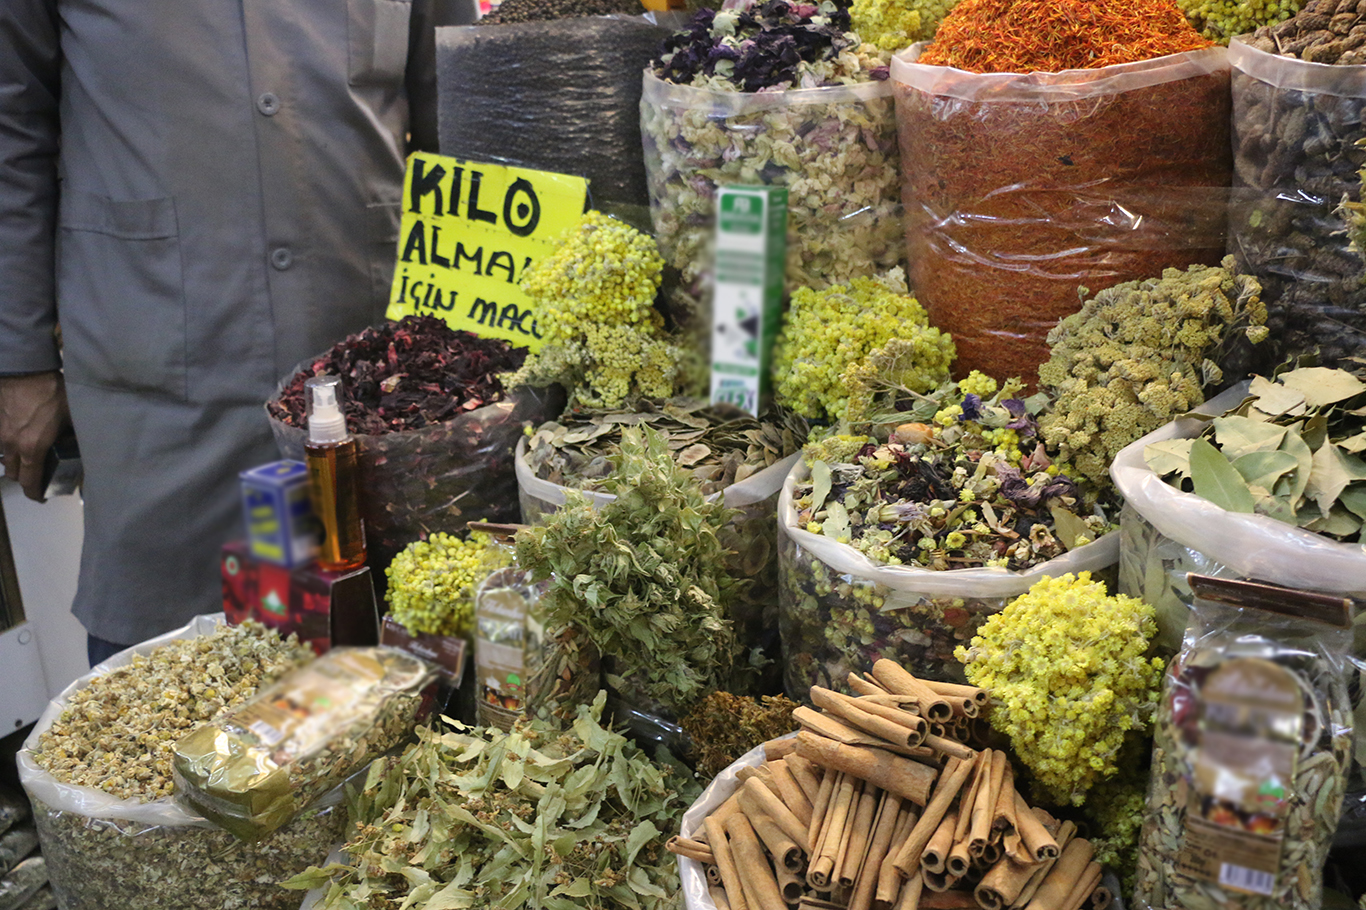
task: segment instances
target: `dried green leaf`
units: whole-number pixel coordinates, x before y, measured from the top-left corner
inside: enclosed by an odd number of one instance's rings
[[[1227,416],[1214,419],[1212,423],[1215,441],[1222,452],[1230,461],[1235,461],[1243,455],[1255,452],[1276,450],[1285,434],[1285,428],[1264,422],[1236,416]]]
[[[1366,431],[1364,431],[1337,441],[1338,446],[1344,451],[1351,453],[1356,454],[1366,451]]]
[[[1243,513],[1254,512],[1255,503],[1246,483],[1226,457],[1207,440],[1198,439],[1193,442],[1191,449],[1191,476],[1195,494],[1228,511]]]
[[[1261,487],[1270,495],[1270,491],[1281,477],[1290,472],[1298,469],[1299,463],[1297,457],[1285,451],[1274,450],[1270,451],[1253,451],[1233,458],[1232,464],[1249,486]],[[1230,457],[1227,448],[1222,450],[1225,457]]]
[[[1312,469],[1305,494],[1316,502],[1326,516],[1343,490],[1350,482],[1366,479],[1366,462],[1356,456],[1342,452],[1338,447],[1330,443],[1326,443],[1313,453]]]
[[[1288,501],[1298,509],[1299,503],[1305,492],[1313,469],[1313,452],[1303,440],[1296,428],[1290,427],[1282,441],[1280,449],[1294,455],[1300,466],[1290,475],[1291,481],[1284,494]],[[1281,495],[1279,490],[1276,495]]]
[[[1308,407],[1322,407],[1340,402],[1366,392],[1366,384],[1344,370],[1324,367],[1304,367],[1279,374],[1278,379],[1285,387],[1302,395]]]
[[[1051,505],[1049,510],[1055,522],[1054,535],[1064,548],[1069,550],[1091,542],[1095,539],[1095,535],[1080,517],[1068,510],[1057,505]]]
[[[1258,376],[1251,381],[1249,393],[1257,398],[1252,404],[1248,416],[1256,419],[1260,415],[1273,419],[1284,415],[1295,416],[1305,413],[1307,407],[1304,395],[1298,391]]]
[[[832,487],[832,476],[830,466],[823,461],[817,460],[812,462],[810,468],[812,487],[810,508],[813,514],[820,511],[823,507]]]
[[[1190,438],[1179,438],[1153,443],[1145,447],[1144,458],[1148,467],[1158,475],[1164,477],[1169,474],[1178,473],[1181,478],[1189,477],[1190,449],[1194,440]]]
[[[1347,509],[1335,504],[1328,514],[1301,526],[1306,529],[1318,533],[1340,538],[1346,538],[1355,535],[1361,530],[1362,520],[1351,513]]]
[[[1366,519],[1366,484],[1359,484],[1348,487],[1338,497],[1339,503],[1352,513],[1361,518]]]

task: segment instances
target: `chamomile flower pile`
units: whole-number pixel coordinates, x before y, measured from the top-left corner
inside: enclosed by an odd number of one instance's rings
[[[590,211],[555,253],[535,264],[520,286],[535,302],[544,341],[541,350],[530,355],[521,369],[506,379],[506,385],[560,383],[570,389],[573,403],[594,407],[616,408],[632,397],[667,397],[674,393],[683,354],[666,333],[663,318],[653,305],[662,280],[663,261],[652,238],[600,212]]]
[[[1163,661],[1145,656],[1157,627],[1152,606],[1125,595],[1108,596],[1104,584],[1083,573],[1043,579],[981,626],[969,645],[955,651],[971,684],[989,689],[993,698],[992,726],[1009,736],[1015,751],[1049,799],[1061,805],[1081,805],[1092,785],[1118,772],[1116,758],[1131,731],[1136,734],[1150,726],[1161,681]]]
[[[468,636],[472,632],[475,588],[495,565],[497,555],[491,548],[494,539],[484,532],[471,532],[465,540],[446,533],[435,533],[426,540],[413,542],[397,555],[385,572],[389,582],[386,598],[390,606],[390,615],[410,632],[419,634]]]

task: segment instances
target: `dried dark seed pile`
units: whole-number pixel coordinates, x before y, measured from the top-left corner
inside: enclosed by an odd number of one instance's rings
[[[1366,0],[1311,0],[1297,15],[1279,24],[1259,28],[1246,40],[1249,45],[1266,52],[1318,63],[1351,65],[1366,64]]]
[[[640,14],[644,11],[639,0],[505,0],[497,8],[479,20],[477,24],[482,25],[502,24],[616,14]]]
[[[365,436],[424,428],[502,399],[505,393],[497,374],[518,369],[527,355],[524,348],[513,349],[506,341],[480,338],[467,332],[453,330],[437,317],[411,315],[398,322],[389,322],[348,337],[298,372],[268,406],[269,414],[289,426],[305,428],[305,380],[317,375],[340,375],[345,395],[343,403],[349,429]]]
[[[1346,198],[1357,202],[1362,191],[1357,171],[1366,161],[1366,151],[1355,146],[1366,134],[1362,121],[1366,98],[1281,88],[1257,77],[1260,64],[1255,58],[1233,72],[1235,175],[1234,205],[1230,209],[1230,250],[1237,258],[1238,271],[1254,274],[1263,285],[1262,300],[1267,304],[1270,338],[1259,347],[1256,369],[1264,373],[1287,357],[1319,349],[1323,365],[1331,365],[1366,350],[1366,284],[1362,283],[1363,259],[1350,245],[1343,218],[1333,210]],[[1250,43],[1281,55],[1321,62],[1357,63],[1357,50],[1342,51],[1344,40],[1361,38],[1366,51],[1366,3],[1355,13],[1357,0],[1314,0],[1295,18],[1255,33]],[[1334,8],[1326,29],[1316,28]]]

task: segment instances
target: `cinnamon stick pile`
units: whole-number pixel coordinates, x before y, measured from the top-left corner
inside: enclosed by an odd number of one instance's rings
[[[703,863],[716,910],[939,910],[945,908],[1008,910],[1104,910],[1112,900],[1088,840],[1077,836],[1076,827],[1027,804],[1015,787],[1013,769],[1004,752],[968,745],[983,739],[979,714],[988,702],[987,693],[974,687],[918,679],[892,660],[879,660],[863,678],[850,673],[851,696],[815,686],[810,693],[820,711],[800,707],[793,715],[803,727],[796,737],[766,742],[764,764],[739,772],[740,787],[708,817],[694,838],[673,837],[668,849]]]

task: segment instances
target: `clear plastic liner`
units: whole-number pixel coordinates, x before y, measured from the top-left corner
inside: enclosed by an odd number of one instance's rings
[[[354,434],[359,452],[361,510],[366,529],[368,562],[382,583],[383,570],[406,545],[437,532],[459,533],[469,521],[515,522],[517,486],[511,456],[525,424],[538,425],[557,416],[564,407],[563,390],[556,386],[541,389],[523,386],[508,391],[503,400],[463,413],[445,422],[417,429],[380,435]],[[282,458],[303,460],[307,430],[289,426],[267,413]],[[282,381],[280,388],[288,384],[298,368]],[[300,365],[300,369],[312,364],[314,357]]]
[[[785,687],[789,698],[806,702],[812,685],[847,691],[849,672],[861,673],[882,657],[894,660],[919,677],[965,683],[962,666],[953,655],[954,648],[969,641],[984,621],[1044,577],[1088,571],[1096,578],[1106,579],[1119,556],[1118,531],[1022,572],[993,567],[941,571],[905,566],[878,565],[852,546],[798,527],[792,488],[809,475],[808,465],[799,461],[784,483],[778,506],[780,533],[780,630],[785,658]]]
[[[996,377],[1021,375],[1033,382],[1035,368],[1049,357],[1046,336],[1059,319],[1079,309],[1078,286],[1095,292],[1125,281],[1161,276],[1163,268],[1218,264],[1224,252],[1228,184],[1230,180],[1228,69],[1226,50],[1215,48],[1092,70],[1021,74],[979,74],[916,63],[922,44],[893,58],[910,285],[935,326],[952,333],[958,352],[956,373],[977,369]]]
[[[875,81],[853,85],[752,93],[718,91],[668,83],[645,71],[640,115],[655,234],[667,263],[681,270],[684,288],[698,301],[710,294],[717,185],[787,186],[789,193],[786,289],[820,288],[888,270],[899,263],[902,253],[895,119],[889,82]],[[703,309],[703,325],[710,331],[709,310]]]
[[[93,680],[171,641],[207,635],[223,621],[222,614],[195,617],[188,625],[118,653],[66,687],[47,707],[17,757],[20,780],[31,801],[52,888],[64,910],[107,910],[155,907],[159,910],[291,910],[299,904],[299,895],[275,884],[321,862],[346,830],[346,815],[340,790],[334,790],[294,822],[259,843],[248,845],[168,798],[152,801],[122,800],[97,789],[60,782],[36,763],[31,753],[67,705],[72,694]]]
[[[1366,66],[1317,64],[1260,51],[1234,38],[1229,47],[1232,76],[1235,194],[1230,208],[1229,247],[1240,269],[1259,278],[1271,332],[1267,342],[1257,346],[1257,371],[1267,374],[1284,359],[1317,350],[1322,364],[1331,365],[1366,350],[1366,265],[1359,250],[1352,249],[1345,219],[1337,210],[1342,201],[1361,201],[1360,167],[1366,163],[1366,150],[1357,146],[1366,135]]]
[[[1310,910],[1321,906],[1322,871],[1338,820],[1352,747],[1353,725],[1345,678],[1352,631],[1299,616],[1259,609],[1249,603],[1209,599],[1197,596],[1179,655],[1168,669],[1156,719],[1152,774],[1139,849],[1134,905],[1141,910],[1204,910],[1215,907],[1233,910]]]
[[[510,157],[527,167],[588,177],[594,207],[632,206],[644,212],[648,204],[638,113],[641,91],[639,74],[669,31],[643,16],[598,16],[489,26],[444,27],[436,29],[439,145],[441,154],[478,161],[500,161]]]

